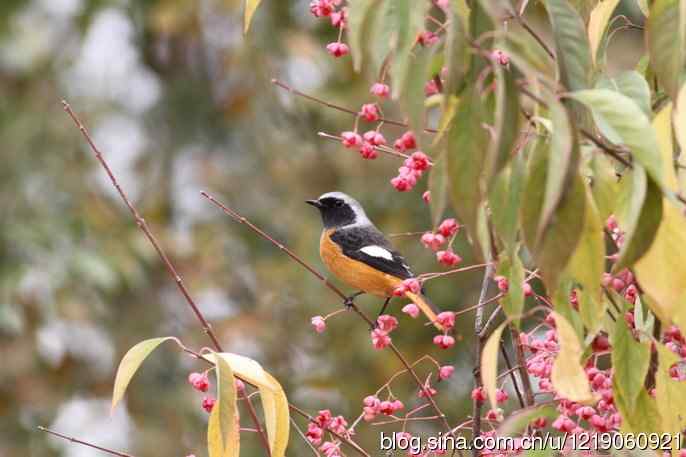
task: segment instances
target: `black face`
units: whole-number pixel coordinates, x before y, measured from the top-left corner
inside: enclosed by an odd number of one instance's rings
[[[319,200],[308,200],[307,203],[319,209],[321,214],[323,223],[325,228],[331,228],[351,224],[355,222],[356,217],[355,213],[348,203],[341,199],[333,197],[327,197]]]

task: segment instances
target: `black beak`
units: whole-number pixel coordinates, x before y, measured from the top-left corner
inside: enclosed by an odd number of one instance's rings
[[[319,201],[320,200],[306,200],[306,203],[318,209],[321,209],[322,205]]]

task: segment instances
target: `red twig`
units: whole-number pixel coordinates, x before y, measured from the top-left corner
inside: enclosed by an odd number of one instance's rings
[[[73,111],[68,103],[63,100],[62,102],[64,109],[79,129],[96,157],[106,172],[113,185],[135,219],[136,223],[153,246],[178,288],[200,323],[204,331],[209,337],[217,351],[224,352],[210,325],[190,295],[180,275],[149,228],[147,223],[129,199],[123,190],[101,152],[92,139],[87,129]],[[256,412],[251,402],[246,398],[246,404],[252,420],[261,437],[262,443],[268,456],[271,454],[268,438],[257,417]],[[244,392],[240,395],[245,396]]]
[[[133,455],[114,450],[97,445],[89,442],[65,435],[42,426],[38,426],[37,429],[39,430],[68,441],[92,448],[103,452],[112,455],[120,457],[134,457]]]

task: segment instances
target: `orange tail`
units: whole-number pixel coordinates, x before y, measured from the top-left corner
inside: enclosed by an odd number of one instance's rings
[[[421,294],[415,294],[411,292],[406,292],[406,297],[413,301],[425,315],[434,326],[440,331],[444,331],[444,327],[437,322],[437,316],[434,311],[433,306],[425,296]]]

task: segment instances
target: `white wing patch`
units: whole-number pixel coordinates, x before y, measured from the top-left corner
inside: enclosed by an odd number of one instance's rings
[[[390,261],[394,260],[391,252],[380,246],[372,245],[370,246],[366,246],[360,249],[360,251],[372,257],[384,258]]]

